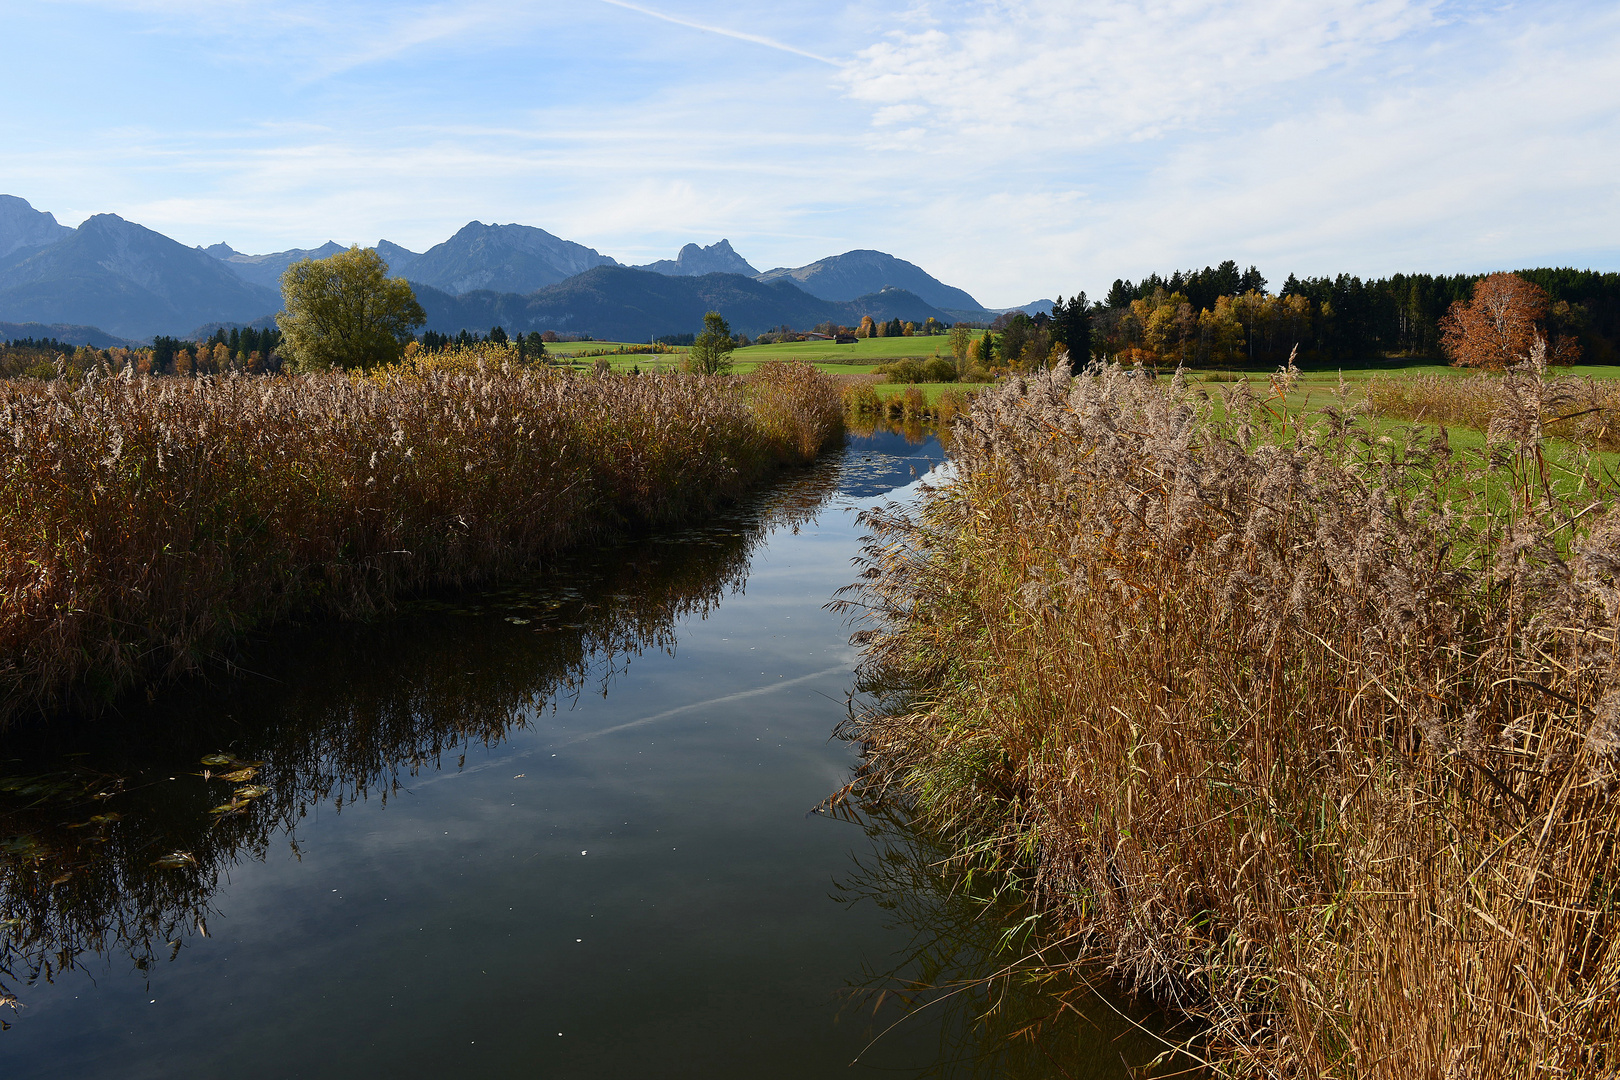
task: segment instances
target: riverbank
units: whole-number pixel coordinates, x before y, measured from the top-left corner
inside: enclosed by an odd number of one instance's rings
[[[363,617],[409,591],[487,581],[568,547],[627,528],[690,519],[739,494],[779,465],[808,461],[842,432],[843,412],[836,382],[802,365],[771,365],[738,380],[674,374],[580,376],[515,366],[498,347],[445,362],[373,376],[224,377],[156,380],[121,375],[68,383],[0,383],[0,471],[6,495],[0,515],[0,722],[26,711],[95,707],[194,670],[248,630],[298,615]]]
[[[1620,767],[1615,621],[1620,613],[1620,514],[1599,470],[1549,469],[1536,414],[1555,391],[1534,375],[1514,376],[1519,423],[1505,416],[1487,454],[1456,454],[1444,439],[1365,432],[1347,397],[1313,418],[1288,411],[1289,372],[1263,398],[1243,383],[1201,391],[1108,369],[1086,377],[1039,376],[987,390],[953,432],[954,481],[909,510],[870,512],[864,584],[846,599],[869,616],[859,633],[875,707],[847,728],[869,751],[856,794],[902,796],[975,872],[1011,874],[1031,891],[1060,938],[1134,987],[1202,1021],[1194,1051],[1229,1074],[1357,1077],[1610,1075],[1620,1040],[1620,942],[1616,938]]]

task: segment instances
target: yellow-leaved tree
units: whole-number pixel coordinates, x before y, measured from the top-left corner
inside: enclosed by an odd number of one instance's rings
[[[292,264],[281,277],[284,310],[276,319],[283,336],[280,351],[297,370],[367,368],[399,361],[412,327],[425,323],[425,314],[407,281],[388,278],[388,265],[374,250],[355,247],[321,260],[306,259]]]

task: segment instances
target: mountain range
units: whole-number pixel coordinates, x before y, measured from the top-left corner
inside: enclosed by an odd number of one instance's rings
[[[632,268],[594,249],[531,226],[472,222],[421,254],[383,239],[374,246],[394,275],[410,280],[429,318],[425,328],[453,334],[463,329],[553,330],[612,340],[640,340],[699,328],[705,311],[720,310],[738,332],[753,334],[785,324],[803,329],[828,320],[852,325],[861,318],[956,321],[992,319],[998,312],[906,261],[876,250],[856,250],[798,267],[758,272],[723,239],[706,247],[687,243],[675,257]],[[50,325],[62,341],[98,333],[136,340],[162,334],[188,335],[205,325],[260,322],[280,310],[279,277],[296,260],[328,257],[344,248],[336,243],[259,255],[240,253],[224,243],[195,249],[112,214],[92,216],[75,230],[20,198],[0,194],[0,324]]]

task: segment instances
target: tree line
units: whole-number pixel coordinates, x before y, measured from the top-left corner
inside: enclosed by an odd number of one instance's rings
[[[1240,272],[1233,260],[1203,270],[1150,275],[1138,283],[1117,278],[1103,302],[1094,306],[1092,353],[1131,361],[1209,367],[1249,365],[1273,366],[1284,361],[1297,344],[1301,362],[1326,364],[1359,362],[1376,357],[1405,356],[1442,361],[1452,358],[1445,348],[1445,320],[1456,304],[1468,304],[1484,274],[1400,274],[1368,280],[1346,274],[1301,279],[1291,273],[1276,293],[1266,292],[1266,281],[1253,266]],[[1611,364],[1620,361],[1620,274],[1566,268],[1517,270],[1514,275],[1545,293],[1544,329],[1548,340],[1576,343],[1583,362]]]

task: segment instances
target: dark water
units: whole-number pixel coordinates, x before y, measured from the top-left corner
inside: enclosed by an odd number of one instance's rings
[[[850,777],[853,749],[829,738],[853,681],[849,627],[821,606],[851,579],[858,507],[913,494],[912,483],[943,457],[938,443],[878,432],[708,526],[605,549],[499,591],[427,601],[375,625],[293,629],[248,649],[250,673],[173,693],[118,718],[13,733],[0,740],[0,993],[19,1003],[0,1013],[0,1073],[8,1077],[465,1075],[562,1077],[1115,1076],[1155,1050],[1098,999],[1091,1021],[1064,1020],[1035,1042],[1005,1038],[1048,1006],[1009,981],[996,990],[871,994],[921,980],[948,986],[990,974],[995,912],[945,888],[929,865],[940,854],[898,822],[854,824],[811,812]]]

